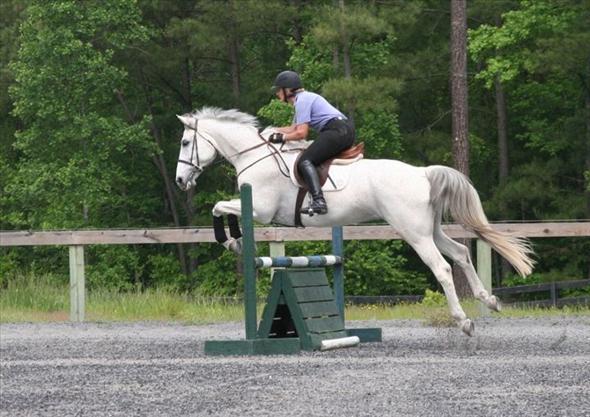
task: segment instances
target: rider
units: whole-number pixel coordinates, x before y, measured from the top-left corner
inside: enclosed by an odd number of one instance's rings
[[[282,143],[286,141],[303,140],[307,138],[310,126],[318,132],[318,136],[307,149],[303,151],[298,163],[298,169],[309,189],[312,199],[310,207],[302,209],[302,213],[311,213],[324,214],[328,212],[327,205],[323,195],[316,166],[332,158],[353,145],[354,139],[354,127],[351,121],[319,94],[306,91],[302,88],[302,83],[299,75],[293,71],[283,71],[276,77],[273,88],[279,99],[294,106],[295,110],[294,122],[291,126],[279,128],[270,136],[269,141],[273,143]]]

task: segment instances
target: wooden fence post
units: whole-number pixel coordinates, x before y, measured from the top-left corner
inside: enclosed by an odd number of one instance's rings
[[[85,314],[85,279],[84,256],[84,246],[81,245],[69,246],[70,285],[70,321],[75,322],[83,322]]]
[[[550,293],[552,307],[557,307],[557,293],[556,282],[554,281],[551,282]]]
[[[486,291],[491,295],[492,293],[492,255],[491,246],[482,240],[478,239],[476,244],[477,260],[477,273]],[[485,316],[490,314],[489,310],[481,304],[479,304],[480,308],[480,313]]]
[[[270,257],[274,257],[285,256],[285,245],[284,241],[270,241],[269,244],[269,255]],[[271,268],[271,278],[273,277],[274,273],[277,268]]]
[[[491,247],[487,243],[482,240],[478,239],[477,242],[477,272],[482,282],[485,289],[491,294],[492,290],[492,256]]]

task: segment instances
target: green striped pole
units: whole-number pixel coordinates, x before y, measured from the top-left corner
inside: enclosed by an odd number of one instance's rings
[[[255,339],[257,332],[256,290],[255,248],[254,237],[253,218],[252,195],[252,189],[251,185],[246,183],[241,186],[240,192],[243,235],[242,242],[242,257],[243,265],[244,287],[245,319],[245,329],[246,339]]]

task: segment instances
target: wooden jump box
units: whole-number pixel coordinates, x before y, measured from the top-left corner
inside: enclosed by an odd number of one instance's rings
[[[297,353],[301,350],[309,351],[322,349],[322,341],[346,338],[352,336],[357,336],[361,342],[381,341],[381,329],[345,329],[345,324],[335,300],[324,269],[320,268],[279,269],[274,273],[271,287],[256,335],[255,339],[247,340],[205,341],[205,353],[209,355],[236,355],[281,354]]]

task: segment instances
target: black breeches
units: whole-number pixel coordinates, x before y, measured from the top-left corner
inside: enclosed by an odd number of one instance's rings
[[[318,136],[303,153],[299,160],[299,164],[307,159],[317,166],[329,159],[333,158],[341,152],[351,147],[354,142],[354,128],[351,120],[345,120],[333,119],[321,130]]]

